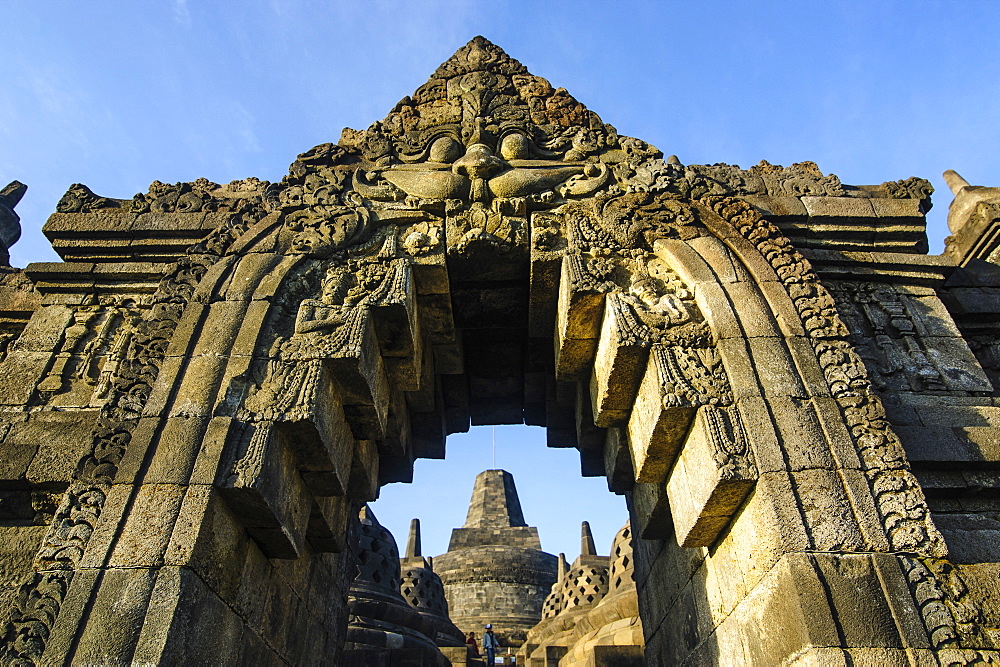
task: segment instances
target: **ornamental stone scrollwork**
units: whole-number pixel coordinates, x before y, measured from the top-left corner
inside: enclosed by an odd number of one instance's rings
[[[122,209],[136,214],[149,213],[187,213],[216,211],[223,212],[236,212],[247,199],[259,198],[269,185],[266,181],[254,178],[233,181],[221,186],[202,177],[190,183],[167,184],[154,180],[147,193],[138,193],[130,200],[122,200],[98,196],[84,184],[73,184],[58,202],[57,211],[61,213],[90,213],[109,208]]]
[[[189,213],[206,211],[232,212],[239,209],[245,199],[260,196],[270,183],[254,178],[234,181],[226,185],[220,185],[202,177],[190,183],[166,184],[155,180],[147,193],[138,193],[128,205],[133,213]]]
[[[886,195],[891,198],[902,199],[910,198],[914,199],[927,200],[929,209],[929,201],[934,189],[930,182],[925,179],[914,177],[881,183]]]
[[[109,395],[101,408],[92,437],[90,450],[81,461],[36,555],[33,576],[20,587],[10,619],[3,628],[1,661],[34,664],[40,659],[80,558],[86,548],[105,503],[107,496],[164,358],[170,338],[198,282],[235,239],[265,214],[259,202],[251,199],[200,243],[194,246],[166,272],[143,317],[132,324],[134,329],[111,377]]]
[[[812,344],[833,396],[838,404],[861,459],[865,474],[892,549],[929,556],[942,556],[948,552],[943,538],[934,525],[920,487],[909,468],[902,444],[890,427],[883,405],[871,386],[862,360],[848,340],[849,334],[828,291],[820,283],[807,260],[801,256],[775,226],[768,222],[748,203],[733,198],[711,197],[705,202],[746,238],[754,244],[771,265],[789,294]]]
[[[56,210],[61,213],[90,212],[104,208],[116,208],[120,207],[120,201],[99,196],[94,193],[85,185],[77,183],[71,185],[56,205]]]
[[[969,590],[958,569],[951,563],[944,559],[901,556],[900,561],[909,586],[920,611],[932,645],[935,649],[958,648],[966,646],[984,646],[984,638],[982,630],[984,621],[982,609],[969,598]]]

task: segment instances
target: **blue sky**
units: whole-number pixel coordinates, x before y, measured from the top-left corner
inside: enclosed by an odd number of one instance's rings
[[[1000,2],[498,2],[334,2],[313,1],[37,2],[4,2],[4,37],[0,42],[5,92],[0,98],[0,186],[16,178],[30,187],[19,207],[24,233],[11,252],[14,266],[56,259],[39,230],[69,184],[81,181],[103,196],[129,198],[154,181],[189,181],[202,176],[218,182],[253,176],[278,181],[298,152],[338,138],[342,127],[365,128],[422,83],[436,67],[475,34],[484,34],[536,73],[565,88],[623,134],[640,137],[687,163],[729,162],[748,167],[763,159],[780,165],[810,159],[850,184],[880,183],[916,175],[930,179],[937,189],[928,223],[932,253],[942,250],[949,193],[939,175],[951,167],[975,184],[1000,185],[1000,40],[996,35]],[[580,520],[591,519],[602,552],[625,517],[621,499],[605,493],[602,480],[581,480],[572,452],[544,449],[541,429],[499,427],[497,465],[514,472],[529,523],[539,526],[545,549],[576,556]],[[402,541],[411,515],[423,518],[425,554],[444,552],[450,528],[462,524],[474,474],[490,466],[490,430],[450,441],[447,462],[419,462],[415,485],[392,485],[374,509]],[[536,480],[547,508],[530,504]]]

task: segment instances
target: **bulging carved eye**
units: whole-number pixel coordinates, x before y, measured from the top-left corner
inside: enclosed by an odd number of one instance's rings
[[[461,144],[452,138],[445,136],[435,139],[430,148],[428,158],[431,162],[452,163],[461,156],[463,152]]]
[[[512,133],[503,137],[500,146],[500,154],[502,158],[506,160],[519,159],[526,159],[530,157],[530,142],[523,134],[517,133]]]

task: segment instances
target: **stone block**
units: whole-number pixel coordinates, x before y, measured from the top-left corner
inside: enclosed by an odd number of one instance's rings
[[[173,212],[169,213],[153,212],[146,212],[138,215],[129,227],[132,234],[154,236],[175,236],[187,238],[192,237],[199,238],[203,236],[201,232],[204,219],[206,214],[202,212]]]
[[[198,324],[202,332],[212,332],[209,336],[202,335],[194,338],[197,342],[194,348],[190,353],[193,357],[212,355],[229,355],[238,336],[242,333],[246,325],[258,330],[261,325],[257,322],[245,320],[249,302],[243,301],[216,301],[206,305],[204,312]]]
[[[11,351],[53,354],[57,352],[65,329],[73,322],[73,309],[62,305],[49,305],[38,309],[34,312],[15,342],[11,346]],[[9,355],[4,363],[9,365],[9,360],[17,358],[22,355]]]
[[[886,220],[890,224],[895,221],[904,221],[920,225],[924,225],[924,215],[921,209],[921,199],[872,198],[868,200],[871,204],[875,215]]]
[[[206,431],[210,418],[203,417],[171,416],[165,419],[144,418],[142,425],[142,431],[135,434],[130,449],[134,446],[136,455],[141,454],[147,445],[152,449],[151,453],[142,458],[148,459],[147,466],[142,478],[143,482],[189,484],[191,473],[202,450]],[[129,456],[130,461],[136,460]]]
[[[696,410],[695,406],[665,407],[663,399],[663,381],[656,360],[651,356],[648,362],[627,427],[628,440],[636,481],[644,483],[661,482],[675,459],[681,443],[690,425]]]
[[[25,478],[33,484],[67,483],[72,478],[81,459],[90,452],[93,445],[93,430],[98,410],[75,410],[63,412],[34,413],[25,424],[14,424],[3,443],[4,450],[11,442],[21,442],[30,446],[37,445],[37,452],[26,472]]]
[[[272,558],[296,558],[301,555],[312,504],[312,496],[298,472],[294,454],[266,423],[257,423],[244,436],[242,447],[236,449],[235,463],[225,464],[218,483],[220,492],[249,533],[258,543],[265,554]]]
[[[746,601],[725,622],[738,624],[742,644],[746,651],[748,664],[783,664],[810,647],[827,647],[840,645],[838,627],[832,613],[826,592],[817,574],[814,563],[805,554],[789,554],[782,558],[774,569],[750,593]]]
[[[271,274],[286,257],[278,253],[262,252],[260,253],[250,253],[240,258],[239,262],[234,265],[231,275],[224,285],[220,287],[218,297],[229,301],[251,301],[257,296],[264,296],[257,294],[263,279]]]
[[[729,522],[755,483],[757,476],[756,470],[744,454],[731,454],[741,443],[745,452],[746,444],[741,425],[724,423],[729,417],[718,409],[704,407],[699,410],[667,479],[666,488],[678,543],[686,548],[711,545]]]
[[[577,256],[565,256],[563,261],[560,279],[556,321],[555,351],[556,361],[556,376],[559,381],[572,381],[583,379],[593,359],[600,333],[605,295],[600,291],[587,286],[582,273],[584,269],[578,265],[583,261]]]
[[[794,472],[792,476],[800,510],[805,519],[806,527],[815,549],[825,551],[856,551],[864,548],[864,540],[846,494],[843,482],[838,472],[824,469],[813,469]]]
[[[312,550],[318,553],[329,552],[341,552],[346,547],[347,523],[351,510],[352,504],[345,495],[337,497],[318,497],[314,498],[307,529],[306,538]]]
[[[168,566],[182,566],[190,568],[229,604],[237,598],[241,587],[244,564],[252,544],[244,528],[217,491],[211,485],[191,485],[186,492],[164,556],[164,564]]]
[[[964,339],[951,336],[927,336],[922,338],[921,342],[938,370],[947,390],[969,392],[992,392],[992,385],[979,362],[971,351]]]
[[[855,647],[903,648],[892,612],[885,598],[880,579],[870,556],[846,554],[814,554],[812,557],[816,565],[816,570],[828,595],[844,646]]]
[[[188,567],[165,567],[158,571],[145,622],[135,647],[134,662],[141,664],[209,664],[220,661],[218,646],[239,647],[245,633],[243,620],[228,606]]]
[[[35,393],[35,389],[46,373],[52,358],[52,354],[48,352],[37,352],[23,351],[16,354],[9,354],[0,365],[0,405],[15,406],[23,406],[29,403]]]
[[[713,274],[712,282],[725,284],[729,290],[733,287],[732,283],[748,281],[750,277],[745,267],[734,259],[732,251],[720,240],[713,236],[701,236],[690,239],[685,243],[710,267]]]
[[[954,429],[954,433],[968,448],[972,459],[987,462],[1000,462],[1000,427],[989,426],[987,427],[967,427]]]
[[[935,524],[944,537],[948,547],[949,559],[956,563],[994,563],[1000,561],[1000,523],[992,513],[949,513],[935,514],[934,518]]]
[[[632,467],[629,447],[624,429],[615,427],[607,428],[604,449],[604,468],[608,483],[609,491],[619,494],[624,493],[631,489],[634,481],[634,475]]]
[[[837,220],[856,218],[872,218],[876,215],[870,199],[853,197],[825,197],[803,196],[801,200],[810,218],[810,222],[816,221]],[[870,225],[875,221],[869,221]]]
[[[594,423],[601,427],[609,427],[625,420],[634,403],[637,390],[647,366],[649,353],[649,343],[641,338],[635,330],[629,327],[630,319],[629,306],[623,303],[618,295],[610,295],[607,300],[590,382],[590,389]]]
[[[758,378],[747,341],[739,338],[730,338],[717,341],[716,347],[728,376],[734,399],[763,395],[764,390]]]
[[[750,351],[750,356],[748,360],[753,366],[765,396],[785,396],[804,397],[808,395],[796,371],[796,366],[782,338],[775,337],[765,338],[746,338]],[[727,364],[726,368],[731,379],[735,373]],[[722,341],[719,346],[721,356],[723,351]],[[722,361],[726,362],[728,358],[724,357]]]
[[[352,463],[347,492],[348,497],[355,502],[371,502],[378,498],[379,457],[378,450],[375,440],[357,440]]]
[[[741,197],[751,204],[767,218],[777,223],[785,221],[804,221],[808,214],[805,207],[799,197],[789,196],[748,195]]]
[[[117,530],[117,536],[110,543],[113,549],[108,563],[110,567],[156,567],[163,564],[166,551],[187,487],[173,484],[144,484],[139,486],[128,485],[115,497],[127,497],[129,506],[119,525],[102,530],[106,535],[111,530]],[[101,518],[102,522],[115,519],[115,512],[106,510]],[[97,566],[100,562],[95,562],[88,565]]]
[[[829,447],[825,446],[826,436],[811,400],[802,398],[777,396],[767,399],[770,408],[775,416],[774,423],[778,431],[788,470],[799,470],[817,468],[833,469],[837,467],[831,454]],[[824,442],[823,446],[816,445]]]
[[[693,290],[696,304],[704,317],[716,339],[744,338],[740,320],[729,299],[727,291],[723,286],[712,282],[695,283]]]
[[[356,339],[350,341],[350,345],[335,356],[323,360],[340,389],[346,418],[356,438],[361,439],[379,438],[384,433],[387,421],[390,389],[382,358],[378,351],[378,346],[373,322],[370,316],[364,315],[360,324],[360,330]]]
[[[945,426],[894,426],[893,430],[899,437],[903,444],[908,459],[913,463],[942,462],[956,462],[973,460],[973,455],[968,445],[968,441],[960,435],[960,431],[967,431],[967,429],[957,429]],[[973,427],[996,432],[996,427]]]
[[[631,503],[630,514],[632,518],[635,533],[645,540],[660,540],[669,538],[673,528],[673,523],[670,511],[669,501],[664,483],[638,483],[633,486],[632,492],[629,497]]]
[[[961,337],[961,334],[953,318],[946,308],[943,302],[935,295],[914,295],[909,293],[914,289],[901,286],[896,289],[903,294],[903,299],[907,307],[907,311],[912,317],[917,333],[921,336]]]
[[[158,570],[149,568],[106,569],[102,574],[100,586],[91,592],[94,596],[92,609],[88,609],[85,622],[81,623],[75,641],[61,641],[63,632],[53,632],[46,655],[57,659],[63,654],[67,663],[71,654],[72,661],[84,664],[130,664],[136,655],[136,646],[145,623],[148,606],[152,597]]]
[[[48,530],[49,526],[2,526],[0,530],[0,604],[14,605],[19,589],[32,570],[33,561],[41,543]]]

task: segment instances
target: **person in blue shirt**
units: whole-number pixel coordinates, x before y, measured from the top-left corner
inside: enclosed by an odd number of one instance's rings
[[[498,642],[492,630],[492,624],[487,624],[482,639],[482,644],[483,650],[486,655],[486,664],[491,665],[495,664],[495,658],[496,652],[499,647]]]

